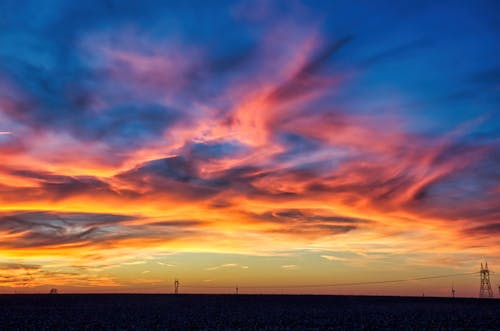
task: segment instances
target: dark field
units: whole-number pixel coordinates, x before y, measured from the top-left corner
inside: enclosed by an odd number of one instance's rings
[[[496,299],[485,300],[471,299],[389,297],[321,296],[238,295],[127,295],[123,294],[103,295],[0,295],[0,330],[7,330],[500,330],[500,300]]]

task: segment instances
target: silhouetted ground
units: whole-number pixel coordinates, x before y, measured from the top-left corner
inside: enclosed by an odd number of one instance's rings
[[[72,295],[0,295],[0,329],[5,330],[500,330],[500,300],[391,297],[315,296],[243,295],[134,295],[130,294]]]

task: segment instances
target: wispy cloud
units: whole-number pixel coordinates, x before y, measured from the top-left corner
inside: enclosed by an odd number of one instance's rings
[[[291,265],[282,265],[281,268],[288,271],[295,270],[299,268],[298,266],[294,264],[289,264]]]
[[[231,268],[235,268],[248,269],[248,266],[244,266],[234,263],[228,263],[220,265],[205,268],[206,271],[212,271],[220,269]]]
[[[349,259],[345,258],[331,255],[321,255],[321,257],[330,261],[346,261]]]

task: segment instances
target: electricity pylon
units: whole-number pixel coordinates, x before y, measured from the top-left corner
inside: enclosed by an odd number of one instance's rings
[[[175,279],[174,282],[174,293],[177,294],[179,293],[179,288],[180,284],[178,279]]]
[[[484,268],[482,263],[481,262],[480,279],[480,290],[479,297],[482,298],[492,298],[493,296],[493,292],[491,286],[489,274],[488,263],[486,262]]]

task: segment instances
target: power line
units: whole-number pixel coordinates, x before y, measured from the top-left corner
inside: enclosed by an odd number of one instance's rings
[[[368,285],[382,284],[391,283],[399,283],[404,282],[424,280],[433,279],[446,278],[469,275],[477,274],[480,272],[469,272],[467,273],[460,273],[443,275],[439,275],[420,277],[404,279],[373,281],[343,283],[316,284],[289,285],[279,286],[271,286],[267,285],[259,286],[239,286],[239,288],[257,289],[264,288],[277,288],[281,289],[290,288],[310,288],[333,287],[351,286]],[[214,286],[192,285],[185,285],[182,287],[195,288],[202,288],[223,289],[234,288],[234,286]]]
[[[354,286],[369,285],[384,284],[399,283],[435,279],[456,277],[460,276],[475,275],[479,274],[481,272],[476,271],[474,272],[460,273],[441,275],[426,276],[402,279],[374,281],[353,282],[337,283],[313,284],[287,285],[273,285],[251,286],[244,286],[238,285],[237,289],[277,289],[310,288],[322,288],[335,287]],[[128,293],[136,291],[165,289],[165,285],[158,285],[139,287],[132,288],[125,286],[120,286],[107,289],[93,289],[93,291],[100,292],[108,292],[108,293],[122,290]],[[235,289],[235,285],[215,285],[213,286],[188,284],[183,286],[183,288],[202,289]]]
[[[358,282],[340,283],[314,284],[288,285],[279,286],[275,285],[249,286],[238,286],[239,289],[276,289],[299,288],[311,288],[334,287],[353,286],[382,284],[399,283],[405,282],[425,280],[445,278],[472,275],[478,274],[480,272],[476,271],[474,272],[460,273],[441,275],[436,275],[419,277],[402,279]],[[188,285],[183,285],[183,288],[216,289],[235,289],[234,285],[216,285],[212,286],[186,284]],[[164,288],[164,285],[156,285],[154,286],[137,288],[133,288],[130,290],[151,290],[159,288]]]

